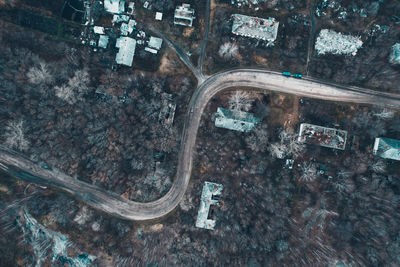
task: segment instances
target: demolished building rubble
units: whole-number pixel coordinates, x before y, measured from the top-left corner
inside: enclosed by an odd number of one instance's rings
[[[331,148],[343,150],[345,149],[347,137],[347,131],[310,124],[306,123],[302,123],[300,126],[299,136],[298,139],[299,141]]]
[[[214,199],[213,200],[213,196],[217,196],[221,195],[223,188],[222,184],[218,184],[210,182],[205,182],[204,186],[203,187],[199,211],[198,209],[198,214],[196,222],[196,227],[201,228],[212,230],[214,230],[216,222],[215,220],[209,219],[210,207],[212,205],[219,205],[219,204],[218,200]]]

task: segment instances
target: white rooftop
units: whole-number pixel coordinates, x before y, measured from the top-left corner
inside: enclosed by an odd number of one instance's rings
[[[231,110],[218,107],[217,112],[215,118],[215,126],[217,127],[244,132],[251,131],[261,120],[258,118],[254,117],[254,115],[250,113],[235,110]]]
[[[163,16],[163,13],[159,12],[156,12],[155,19],[161,21]]]
[[[116,47],[120,49],[116,56],[116,60],[117,64],[125,65],[128,66],[132,66],[133,59],[135,51],[136,45],[136,40],[132,38],[128,37],[122,37],[118,38],[116,43]]]
[[[151,36],[148,44],[149,47],[152,48],[159,50],[161,49],[162,43],[163,40],[160,38],[155,37]]]
[[[94,26],[93,31],[94,29],[94,33],[99,34],[105,34],[104,29],[104,27],[98,26]]]
[[[193,23],[194,18],[194,9],[190,8],[190,4],[186,4],[184,2],[181,6],[177,6],[175,10],[174,17],[174,24],[179,25],[187,26],[191,27]]]
[[[125,2],[125,0],[104,0],[104,7],[106,11],[110,13],[114,13],[119,14],[124,12],[125,10],[125,6],[124,8]]]
[[[106,35],[100,35],[99,42],[98,41],[98,46],[102,48],[107,48],[108,43],[109,41],[109,37]]]
[[[322,55],[330,53],[330,54],[345,55],[349,54],[356,55],[357,51],[361,47],[363,43],[360,37],[357,37],[336,32],[332,30],[322,29],[317,38],[315,46],[315,51],[316,49],[318,55]]]

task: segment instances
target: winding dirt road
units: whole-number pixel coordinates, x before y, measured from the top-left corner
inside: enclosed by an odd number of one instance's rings
[[[360,103],[400,108],[400,95],[377,92],[366,89],[336,85],[312,79],[297,79],[284,77],[279,73],[258,69],[238,69],[215,74],[200,84],[192,97],[186,116],[181,143],[176,177],[170,190],[164,197],[152,202],[142,203],[126,200],[113,193],[73,178],[55,170],[46,170],[19,154],[4,147],[0,146],[0,169],[25,181],[45,184],[69,193],[92,207],[123,219],[140,221],[160,218],[173,211],[183,198],[190,180],[197,133],[203,111],[210,99],[218,93],[233,87],[244,87],[258,91],[273,91],[326,100],[334,101]]]

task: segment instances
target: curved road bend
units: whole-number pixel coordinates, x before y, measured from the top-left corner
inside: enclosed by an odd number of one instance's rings
[[[400,108],[400,95],[384,93],[353,87],[345,87],[322,82],[314,79],[303,79],[285,78],[279,73],[257,69],[237,69],[216,74],[210,77],[199,86],[191,99],[187,113],[179,153],[177,175],[170,190],[164,197],[152,202],[142,203],[126,200],[114,193],[103,190],[93,185],[75,179],[57,171],[43,169],[25,157],[3,147],[0,147],[0,168],[6,172],[29,182],[42,183],[70,193],[92,207],[127,220],[147,220],[159,218],[174,210],[184,196],[190,179],[194,151],[197,133],[204,108],[212,97],[216,94],[232,87],[246,87],[250,90],[265,91],[274,91],[325,100],[371,104]]]

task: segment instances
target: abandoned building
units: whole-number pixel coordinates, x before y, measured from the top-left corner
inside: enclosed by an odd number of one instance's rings
[[[319,145],[325,147],[343,150],[345,149],[347,137],[347,131],[330,128],[304,123],[300,124],[300,128],[298,140],[306,143]]]
[[[392,46],[392,49],[389,60],[391,62],[389,63],[396,64],[400,64],[400,43],[396,43],[396,44]]]
[[[278,30],[279,24],[274,18],[263,19],[263,18],[254,17],[238,14],[232,14],[233,21],[232,28],[232,33],[236,35],[248,37],[268,41],[272,44],[275,39],[276,39]]]
[[[132,38],[128,37],[122,37],[118,38],[116,43],[116,47],[120,49],[116,56],[116,60],[117,64],[125,65],[128,66],[132,66],[133,59],[135,51],[136,45],[136,40]]]
[[[213,198],[213,196],[220,196],[222,192],[223,188],[224,187],[220,184],[213,183],[209,182],[205,182],[204,186],[203,187],[199,210],[198,209],[198,214],[196,222],[196,227],[201,228],[212,230],[214,230],[216,224],[215,220],[209,219],[210,207],[212,205],[219,205],[218,200]]]
[[[239,111],[226,109],[218,107],[215,119],[215,126],[218,127],[233,130],[244,132],[251,131],[261,120],[250,113]]]
[[[315,46],[315,51],[316,49],[318,55],[330,54],[345,55],[351,54],[351,55],[355,56],[358,50],[362,45],[363,43],[360,37],[355,36],[347,35],[330,30],[326,29],[322,29],[319,34],[317,38]]]
[[[373,154],[378,156],[382,158],[397,160],[400,160],[400,140],[379,137],[375,139],[375,141],[373,149]]]
[[[195,17],[194,16],[194,9],[190,8],[190,4],[187,4],[183,3],[182,6],[177,6],[175,10],[174,17],[174,24],[176,25],[180,25],[185,26],[192,27],[193,21]]]
[[[104,7],[105,11],[110,12],[108,13],[120,14],[124,12],[125,10],[125,0],[104,0]]]
[[[162,107],[159,114],[159,120],[161,124],[167,127],[171,126],[174,120],[174,118],[176,107],[176,103],[174,102],[171,94],[163,93],[162,96]]]

